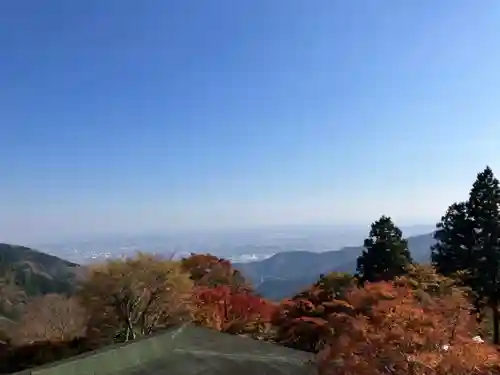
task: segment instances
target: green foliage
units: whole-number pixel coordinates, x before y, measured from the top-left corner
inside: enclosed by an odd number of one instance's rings
[[[493,311],[493,333],[495,345],[500,342],[500,334],[499,330],[500,316],[498,310],[500,302],[500,186],[491,169],[487,167],[483,172],[479,173],[470,193],[468,204],[469,215],[474,224],[474,238],[473,259],[468,267],[471,275],[470,284],[480,299],[486,303]]]
[[[468,268],[473,258],[474,237],[473,226],[474,222],[470,219],[466,202],[453,203],[447,210],[446,214],[442,217],[440,222],[436,224],[436,230],[434,237],[437,243],[431,247],[432,255],[432,261],[438,272],[444,275],[449,276],[453,275],[458,271]]]
[[[479,284],[475,287],[481,291],[481,294],[496,298],[500,291],[498,283],[499,279],[500,261],[500,192],[499,181],[495,178],[491,169],[487,167],[483,172],[478,174],[477,179],[471,190],[468,204],[469,214],[471,219],[474,223],[475,231],[473,253],[474,251],[474,259],[468,267],[473,269],[473,276]]]
[[[448,298],[458,294],[465,296],[470,297],[471,293],[470,289],[463,286],[462,279],[445,276],[437,272],[435,268],[430,265],[425,265],[415,264],[409,266],[407,270],[408,274],[402,277],[396,278],[395,286],[396,285],[408,287],[414,291],[414,295],[419,302],[426,304],[435,302],[438,299]]]
[[[402,236],[402,232],[392,221],[391,217],[382,216],[380,219],[372,224],[369,236],[364,242],[365,249],[357,260],[357,268],[358,276],[361,282],[369,281],[371,282],[392,280],[396,277],[407,273],[407,267],[413,262],[409,251],[407,241]]]
[[[468,202],[452,204],[437,226],[437,231],[435,237],[437,242],[432,251],[432,260],[437,269],[445,275],[459,274],[464,284],[471,288],[476,309],[480,310],[487,306],[493,311],[493,334],[495,343],[500,343],[500,333],[498,328],[500,321],[498,309],[500,302],[500,189],[499,182],[495,177],[491,168],[486,167],[477,177],[471,189]]]
[[[356,286],[357,282],[356,278],[352,274],[340,272],[333,272],[325,275],[321,275],[318,281],[313,284],[313,289],[318,291],[319,295],[318,296],[319,299],[325,301],[327,300],[343,298],[345,292],[355,286]]]

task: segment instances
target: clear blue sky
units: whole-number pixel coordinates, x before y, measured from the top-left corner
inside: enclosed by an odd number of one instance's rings
[[[31,241],[114,232],[135,233],[183,228],[201,228],[302,223],[368,223],[384,212],[403,224],[435,222],[452,201],[465,198],[476,173],[489,163],[500,175],[500,4],[499,0],[343,1],[263,0],[241,1],[147,0],[26,1],[20,0],[0,3],[0,208],[0,241]]]

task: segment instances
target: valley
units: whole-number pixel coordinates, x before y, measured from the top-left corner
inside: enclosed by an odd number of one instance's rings
[[[234,264],[235,268],[239,269],[245,277],[252,281],[258,293],[267,298],[278,300],[291,296],[315,282],[321,274],[332,272],[345,272],[354,273],[356,269],[356,260],[363,250],[363,246],[350,246],[334,251],[317,252],[303,251],[285,251],[274,255],[269,258],[260,261]],[[433,233],[408,237],[408,246],[415,261],[422,263],[430,263],[430,248],[434,242]]]

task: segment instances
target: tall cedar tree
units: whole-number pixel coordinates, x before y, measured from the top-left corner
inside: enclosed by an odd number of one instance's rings
[[[469,196],[468,207],[469,215],[474,224],[474,260],[469,267],[473,278],[471,286],[491,309],[493,314],[493,339],[495,344],[500,344],[500,334],[499,330],[500,316],[499,310],[500,300],[500,191],[499,182],[495,177],[491,169],[487,166],[484,171],[478,174]]]
[[[365,251],[357,258],[357,272],[361,283],[367,281],[371,282],[392,280],[396,277],[407,273],[407,267],[413,262],[408,247],[407,240],[402,237],[402,231],[395,225],[390,217],[382,216],[380,219],[372,224],[369,236],[364,242]]]
[[[461,283],[471,288],[470,293],[478,320],[483,319],[484,303],[482,296],[477,292],[478,288],[474,285],[477,281],[474,276],[475,262],[475,256],[474,251],[476,246],[475,225],[469,213],[469,202],[461,202],[450,205],[445,214],[436,225],[436,230],[434,234],[434,238],[436,242],[431,248],[431,254],[432,264],[439,273],[445,276],[452,277],[461,281]]]
[[[438,272],[446,276],[450,276],[462,270],[467,270],[471,265],[473,260],[473,256],[472,252],[474,248],[473,221],[470,219],[466,202],[453,203],[447,210],[446,213],[436,225],[436,230],[434,234],[434,238],[436,242],[432,247],[432,262]]]

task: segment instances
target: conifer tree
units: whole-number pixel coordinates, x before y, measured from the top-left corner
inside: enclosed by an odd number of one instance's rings
[[[407,240],[403,238],[401,230],[395,225],[390,217],[382,216],[380,219],[372,224],[369,236],[364,242],[365,251],[357,258],[357,271],[360,282],[370,281],[370,282],[391,280],[397,277],[407,273],[407,266],[413,262],[408,247]]]
[[[472,276],[471,287],[487,306],[491,308],[493,315],[493,339],[495,344],[500,344],[500,334],[499,330],[500,316],[499,308],[500,302],[500,186],[491,169],[487,166],[484,171],[478,174],[469,195],[468,208],[469,217],[474,223],[474,238],[473,261],[468,267]]]
[[[436,230],[434,234],[434,238],[436,242],[431,249],[432,262],[437,271],[443,275],[447,276],[451,276],[459,271],[468,269],[471,265],[473,260],[472,252],[474,247],[473,223],[469,216],[467,202],[461,202],[459,203],[454,203],[447,209],[446,213],[436,225]]]

